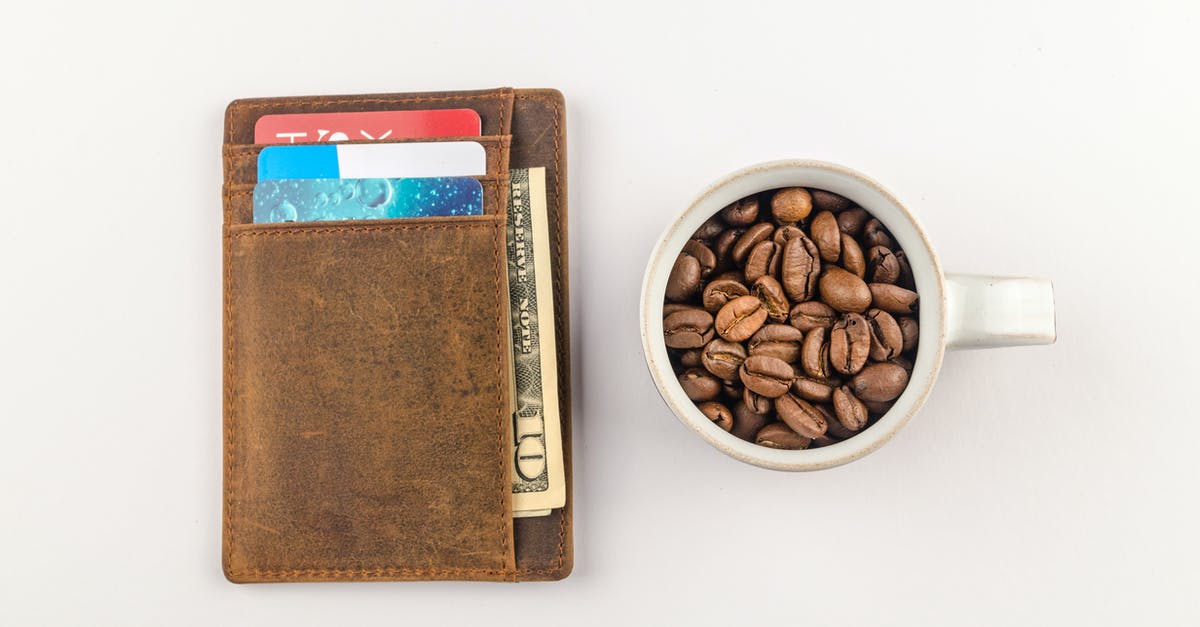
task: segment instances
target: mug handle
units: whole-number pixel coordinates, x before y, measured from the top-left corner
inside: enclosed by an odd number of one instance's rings
[[[957,274],[946,274],[947,347],[953,349],[971,349],[995,347],[1052,344],[1056,339],[1053,287],[1049,280],[1036,278]]]

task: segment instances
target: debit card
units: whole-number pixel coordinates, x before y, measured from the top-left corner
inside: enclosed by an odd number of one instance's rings
[[[483,213],[481,184],[477,179],[460,177],[422,178],[300,179],[267,180],[258,183],[254,188],[253,217],[255,223],[266,223],[478,215]]]

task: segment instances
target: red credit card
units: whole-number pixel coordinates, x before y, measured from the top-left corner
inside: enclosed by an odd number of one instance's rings
[[[481,119],[476,111],[469,109],[391,111],[275,114],[260,116],[255,125],[255,144],[317,143],[338,142],[353,140],[371,140],[458,137],[476,137],[481,135]]]

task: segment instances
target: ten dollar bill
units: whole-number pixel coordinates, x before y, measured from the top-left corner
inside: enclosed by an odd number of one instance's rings
[[[555,323],[545,176],[545,168],[511,170],[506,231],[510,312],[516,406],[513,416],[512,487],[514,517],[545,515],[565,504],[565,484],[557,380]]]

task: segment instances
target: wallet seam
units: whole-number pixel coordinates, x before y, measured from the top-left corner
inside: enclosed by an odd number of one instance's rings
[[[291,569],[257,569],[230,571],[232,577],[255,576],[275,577],[280,580],[299,579],[306,577],[327,577],[333,579],[342,578],[404,576],[429,576],[470,574],[502,575],[513,574],[511,569],[454,568],[436,569],[415,569],[391,567],[380,567],[376,568],[352,569],[297,568]]]
[[[232,263],[232,241],[237,238],[340,232],[366,232],[371,233],[443,229],[464,229],[484,225],[494,226],[499,223],[487,221],[466,223],[447,223],[414,225],[362,226],[346,226],[311,229],[278,229],[254,231],[227,232],[225,238],[225,284],[224,289],[226,316],[225,335],[226,343],[225,406],[226,474],[224,524],[225,565],[230,566],[234,541],[232,484],[235,455],[233,438],[235,418],[232,380],[235,349],[232,331]],[[275,577],[285,580],[316,576],[338,578],[396,575],[405,576],[430,576],[460,574],[491,575],[514,575],[517,571],[513,565],[500,568],[410,568],[383,566],[368,569],[294,568],[228,570],[229,575],[236,578],[249,575]],[[497,430],[498,457],[501,461],[499,468],[499,483],[504,486],[509,472],[506,447],[507,421],[504,399],[505,386],[500,384],[497,388],[498,425]],[[508,561],[510,553],[510,534],[505,531],[511,518],[511,492],[500,491],[500,517],[498,527],[502,560]],[[501,334],[497,334],[498,349],[496,363],[497,380],[504,378],[503,354],[507,348]],[[494,294],[500,295],[501,269],[498,254],[493,259]],[[501,306],[497,308],[497,328],[505,327]],[[497,229],[502,236],[503,229]]]
[[[552,101],[554,112],[555,187],[555,200],[553,207],[557,224],[562,225],[560,208],[562,165],[560,151],[560,128],[561,110],[558,99],[544,94],[533,94],[525,95],[517,93],[516,97],[525,100]],[[554,567],[541,569],[518,569],[519,574],[547,574],[561,572],[565,559],[565,541],[567,517],[565,513],[560,513],[558,552],[558,558]],[[554,255],[556,264],[561,265],[561,245],[560,238],[555,237],[554,242]],[[561,311],[562,301],[561,296],[556,296],[556,305]]]
[[[238,239],[246,237],[277,236],[312,234],[322,234],[342,232],[366,232],[373,233],[443,229],[463,229],[481,225],[489,225],[491,222],[472,222],[472,223],[453,225],[392,225],[370,226],[352,226],[305,229],[273,229],[267,230],[231,232],[228,236],[234,239]]]
[[[500,90],[505,93],[508,97],[499,98],[499,116],[503,130],[507,130],[507,134],[500,135],[503,137],[508,137],[509,141],[503,142],[501,152],[507,156],[511,149],[511,120],[506,129],[504,128],[504,124],[506,109],[506,103],[511,99],[512,95],[511,91]],[[496,199],[495,205],[498,209],[503,210],[503,215],[507,216],[507,207],[501,196],[500,190],[501,186],[497,185],[494,194]],[[508,175],[507,171],[503,172],[496,172],[498,174]],[[506,170],[512,165],[506,161]],[[515,565],[515,550],[514,552],[514,567]]]

